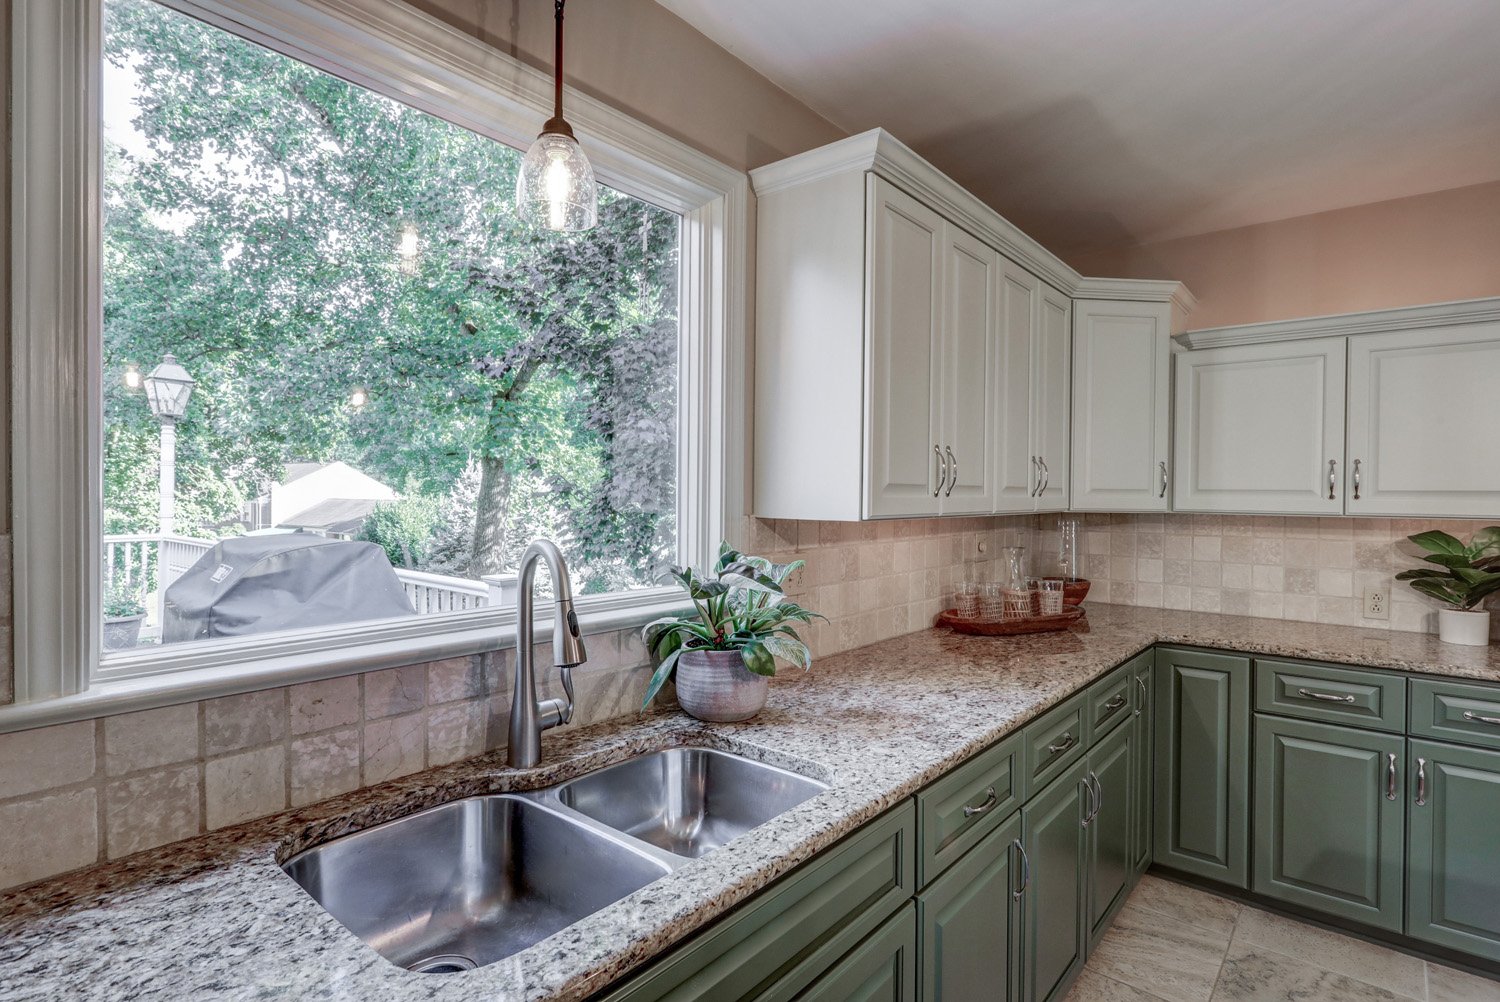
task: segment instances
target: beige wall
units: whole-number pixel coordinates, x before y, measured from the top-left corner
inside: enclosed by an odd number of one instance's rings
[[[1198,328],[1349,312],[1500,295],[1500,181],[1140,246],[1074,255],[1068,262],[1087,275],[1178,280],[1184,282],[1200,300],[1188,324]]]

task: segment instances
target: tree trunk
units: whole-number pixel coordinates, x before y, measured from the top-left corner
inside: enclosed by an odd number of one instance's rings
[[[499,573],[506,569],[505,539],[510,503],[512,478],[502,457],[485,456],[480,458],[481,478],[476,501],[475,527],[471,555],[471,575],[477,577],[481,575]]]

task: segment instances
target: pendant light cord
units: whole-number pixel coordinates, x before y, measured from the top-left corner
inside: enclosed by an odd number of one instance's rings
[[[555,47],[554,64],[555,86],[554,119],[559,121],[563,120],[563,28],[565,0],[555,0]]]

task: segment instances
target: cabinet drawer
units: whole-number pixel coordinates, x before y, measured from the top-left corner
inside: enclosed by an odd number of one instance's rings
[[[1080,692],[1025,727],[1022,736],[1025,765],[1025,798],[1041,790],[1051,779],[1065,770],[1083,755],[1086,745],[1086,724],[1087,692]]]
[[[1255,711],[1399,733],[1405,730],[1407,713],[1404,677],[1370,671],[1258,658],[1255,663]]]
[[[1102,679],[1092,684],[1087,691],[1088,743],[1094,742],[1132,715],[1132,691],[1134,684],[1133,661],[1120,666]]]
[[[745,905],[622,986],[601,996],[608,1002],[735,1002],[769,995],[789,999],[812,983],[835,958],[845,955],[878,927],[914,894],[915,806],[909,800],[750,899]]]
[[[917,885],[925,886],[999,825],[1019,806],[1023,797],[1023,769],[1021,763],[1021,735],[1011,735],[930,785],[917,795],[918,815]]]
[[[1411,734],[1489,748],[1500,748],[1500,688],[1480,685],[1425,679],[1413,679],[1411,683]]]

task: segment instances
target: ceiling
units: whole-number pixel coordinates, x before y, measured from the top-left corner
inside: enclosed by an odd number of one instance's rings
[[[659,0],[664,6],[849,133],[883,126],[1053,250],[1063,252],[1144,243],[1500,179],[1500,0],[754,0]]]

